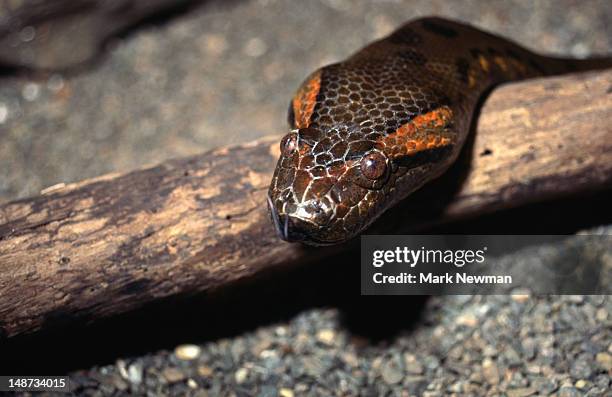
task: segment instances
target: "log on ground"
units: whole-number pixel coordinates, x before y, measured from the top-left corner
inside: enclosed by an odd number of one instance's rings
[[[154,167],[45,189],[40,196],[0,205],[0,335],[7,337],[33,332],[57,323],[78,319],[88,321],[130,311],[162,298],[195,294],[214,290],[263,271],[316,260],[345,248],[311,249],[281,241],[276,236],[267,212],[265,195],[278,154],[278,137],[269,137],[249,144],[218,149],[199,156],[169,161]],[[439,202],[417,194],[411,202],[411,214],[395,224],[408,224],[413,231],[426,224],[445,222],[533,202],[610,188],[612,181],[612,71],[600,72],[535,80],[498,87],[486,102],[478,120],[475,137],[467,152],[468,163],[460,166],[464,171],[460,182]]]

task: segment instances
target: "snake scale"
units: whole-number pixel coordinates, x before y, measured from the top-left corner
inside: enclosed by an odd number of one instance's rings
[[[439,18],[422,18],[407,23],[386,37],[367,46],[344,61],[320,68],[307,77],[290,102],[288,118],[290,131],[280,142],[281,152],[268,193],[268,206],[278,234],[282,239],[314,245],[327,245],[343,242],[357,235],[388,209],[428,182],[444,173],[458,156],[468,134],[473,115],[481,97],[494,86],[503,82],[556,74],[591,68],[590,62],[546,57],[534,53],[514,43],[465,24]]]

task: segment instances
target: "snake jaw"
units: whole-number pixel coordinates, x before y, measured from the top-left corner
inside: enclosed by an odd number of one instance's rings
[[[288,216],[312,223],[320,227],[324,227],[332,220],[334,213],[334,206],[330,204],[327,200],[312,199],[299,203],[294,213]]]
[[[336,210],[336,205],[327,196],[317,200],[317,198],[303,201],[293,205],[289,206],[284,201],[280,206],[275,206],[272,198],[268,195],[267,199],[268,203],[268,207],[278,236],[282,239],[289,242],[295,242],[297,241],[320,245],[324,243],[323,241],[315,241],[310,237],[319,235],[323,229],[324,230],[334,221]]]

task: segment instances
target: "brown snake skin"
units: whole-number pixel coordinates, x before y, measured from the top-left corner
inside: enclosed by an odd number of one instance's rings
[[[467,137],[473,113],[481,96],[493,86],[503,82],[590,68],[589,62],[548,58],[533,53],[511,42],[464,24],[438,18],[424,18],[407,23],[387,37],[369,45],[344,61],[321,68],[310,75],[296,93],[289,106],[290,133],[281,140],[281,153],[268,194],[268,205],[279,236],[285,240],[321,245],[343,242],[360,233],[387,209],[444,172],[456,159]]]

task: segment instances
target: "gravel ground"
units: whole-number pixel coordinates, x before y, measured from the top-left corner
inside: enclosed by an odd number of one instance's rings
[[[586,396],[610,396],[612,365],[612,301],[609,296],[558,296],[538,297],[518,294],[511,296],[457,296],[435,297],[425,300],[418,297],[404,297],[389,310],[380,308],[384,316],[413,317],[411,326],[401,325],[396,335],[377,337],[370,331],[369,338],[349,321],[347,310],[329,309],[307,310],[288,320],[246,331],[232,338],[222,338],[198,344],[181,343],[172,350],[164,350],[138,357],[120,358],[112,364],[74,372],[70,376],[82,386],[76,392],[89,395],[111,395],[118,392],[158,395],[231,396],[440,396],[553,396],[563,397]],[[590,250],[589,260],[597,261],[609,274],[612,270],[612,245]],[[525,248],[504,257],[504,263],[533,266],[532,248]],[[371,309],[364,307],[353,311],[373,321],[372,328],[389,326],[384,319],[372,316]],[[563,260],[554,256],[543,259],[549,269]],[[588,233],[612,234],[612,227],[592,229]],[[583,236],[572,236],[574,244],[588,246]],[[562,244],[550,245],[550,250],[563,251]],[[401,297],[388,297],[386,304]],[[352,306],[365,302],[352,299]]]
[[[77,75],[41,74],[29,78],[9,75],[0,76],[0,201],[31,195],[50,185],[138,167],[171,157],[192,154],[223,144],[250,140],[263,135],[284,132],[287,101],[297,84],[313,68],[341,58],[408,19],[421,15],[443,15],[465,20],[500,33],[541,52],[581,56],[612,51],[612,8],[607,1],[515,1],[497,2],[451,1],[375,2],[334,0],[299,2],[263,0],[243,2],[207,2],[187,14],[158,25],[143,27],[114,43],[98,65]],[[86,395],[194,395],[199,396],[416,395],[578,396],[610,396],[612,365],[612,303],[609,296],[516,297],[498,296],[453,296],[429,298],[423,305],[412,300],[392,314],[402,317],[421,313],[411,326],[391,337],[367,339],[347,325],[344,311],[335,308],[294,311],[287,319],[212,338],[185,338],[172,347],[132,355],[120,354],[91,366],[72,368],[71,377],[79,385],[75,392]],[[119,343],[112,339],[87,341],[91,345]],[[603,255],[602,263],[610,263],[610,255]]]
[[[427,302],[421,322],[415,331],[384,343],[370,344],[354,337],[342,327],[337,310],[318,310],[301,313],[289,322],[267,326],[230,339],[223,339],[203,345],[180,345],[172,352],[165,351],[132,359],[120,359],[114,364],[72,374],[72,378],[83,385],[77,392],[89,395],[112,395],[117,392],[158,395],[231,396],[327,396],[331,395],[362,396],[401,396],[486,395],[516,397],[537,395],[566,397],[583,396],[609,396],[612,361],[611,300],[605,296],[568,296],[539,298],[495,296],[453,296],[432,298]]]

